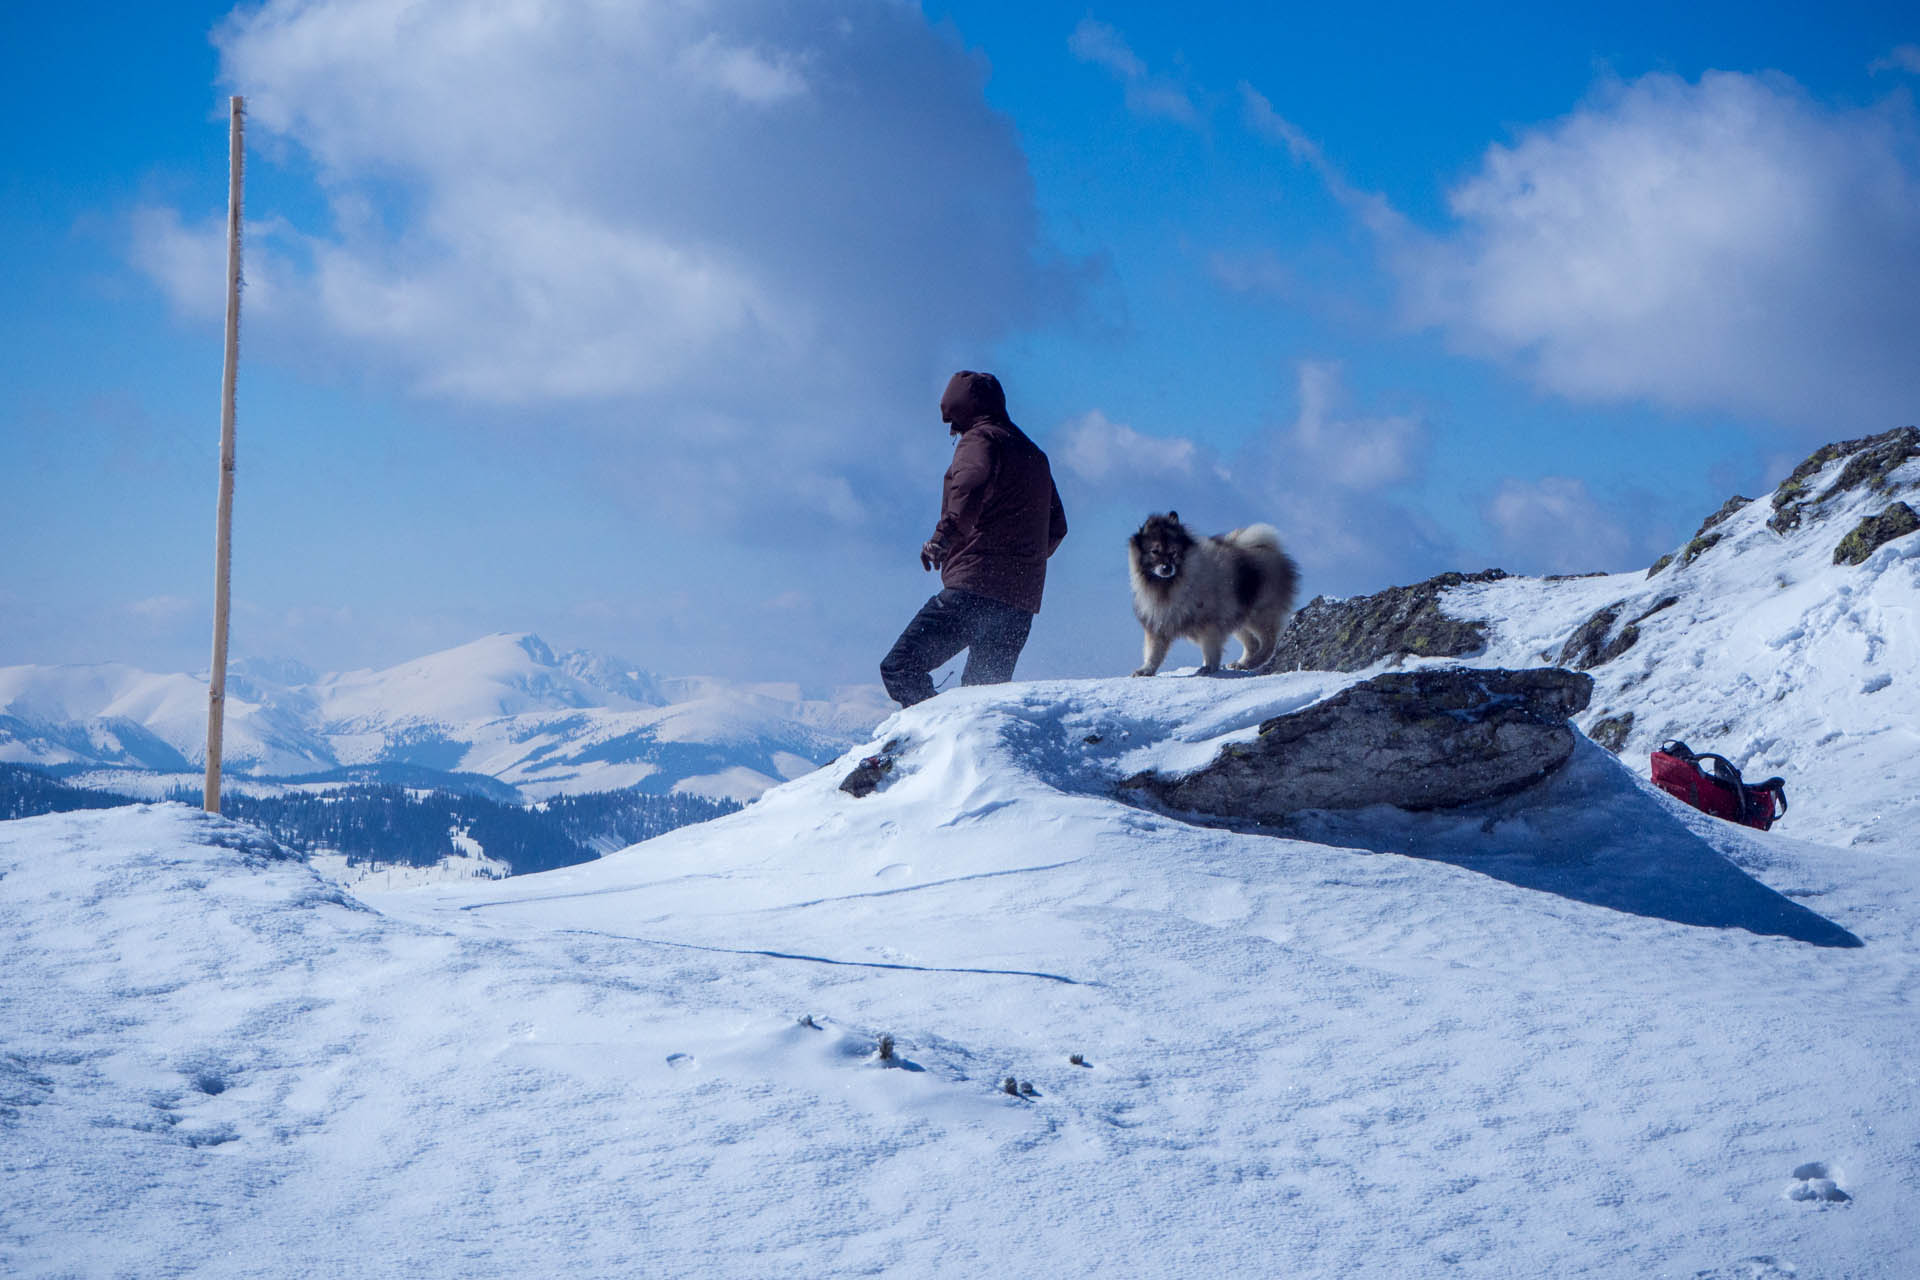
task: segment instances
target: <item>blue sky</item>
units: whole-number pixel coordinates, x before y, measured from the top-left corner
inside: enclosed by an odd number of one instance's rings
[[[333,668],[385,664],[501,629],[620,654],[652,669],[821,684],[864,679],[930,586],[914,556],[933,519],[946,444],[934,404],[954,367],[999,371],[1015,417],[1051,452],[1072,522],[1022,674],[1118,674],[1135,660],[1121,543],[1145,514],[1173,506],[1206,530],[1273,521],[1303,566],[1308,594],[1362,592],[1455,568],[1548,572],[1634,568],[1680,541],[1729,493],[1764,489],[1813,446],[1919,418],[1920,21],[1890,5],[1315,10],[829,0],[668,6],[312,3],[10,6],[0,21],[6,119],[0,174],[0,496],[12,551],[0,569],[0,663],[110,661],[199,670],[209,643],[227,92],[249,97],[249,288],[244,316],[233,651]]]

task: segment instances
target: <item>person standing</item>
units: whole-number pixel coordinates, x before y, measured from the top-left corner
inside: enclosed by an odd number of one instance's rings
[[[960,371],[952,377],[941,400],[941,416],[955,438],[953,460],[945,474],[940,519],[919,553],[924,571],[940,570],[943,589],[918,610],[880,665],[887,693],[905,707],[934,696],[931,672],[965,649],[964,686],[1009,681],[1042,601],[1047,561],[1067,534],[1066,518],[1046,455],[1008,418],[1004,390],[991,372]]]

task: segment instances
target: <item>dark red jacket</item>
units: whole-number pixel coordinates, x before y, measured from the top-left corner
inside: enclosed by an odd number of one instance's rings
[[[942,415],[959,437],[944,481],[942,511],[931,541],[944,552],[943,585],[985,596],[1033,613],[1040,611],[1047,560],[1067,534],[1067,523],[1046,455],[1007,416],[1004,394],[993,374],[964,371],[953,376],[941,401]]]

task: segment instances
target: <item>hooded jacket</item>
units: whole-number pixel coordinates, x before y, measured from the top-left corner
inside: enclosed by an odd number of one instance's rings
[[[944,481],[941,515],[931,540],[943,553],[942,585],[989,597],[1033,614],[1041,609],[1047,560],[1067,534],[1066,520],[1047,457],[1007,416],[1004,392],[993,374],[963,371],[953,376],[941,400],[942,417],[958,437]]]

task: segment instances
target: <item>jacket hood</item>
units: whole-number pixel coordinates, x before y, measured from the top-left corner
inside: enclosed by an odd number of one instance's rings
[[[997,378],[991,373],[962,370],[953,375],[941,399],[940,405],[942,419],[956,432],[965,430],[983,419],[1003,423],[1008,421],[1004,392]]]

